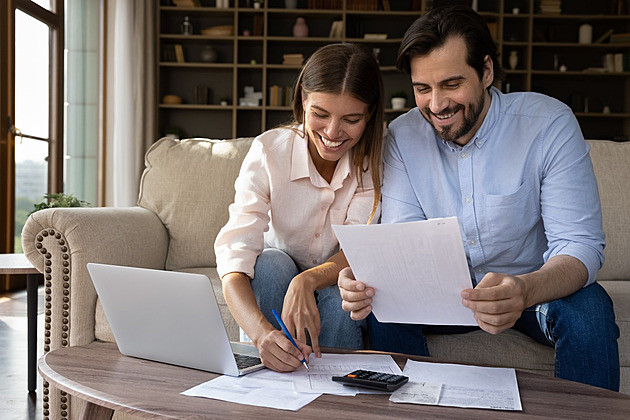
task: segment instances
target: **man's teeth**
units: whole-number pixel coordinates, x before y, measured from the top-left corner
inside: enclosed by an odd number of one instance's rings
[[[451,117],[456,113],[454,112],[452,112],[448,114],[444,114],[440,115],[434,114],[436,118],[441,119],[439,120],[446,119],[447,119]]]
[[[333,148],[340,146],[343,142],[343,141],[338,142],[334,142],[326,139],[320,136],[321,139],[325,146]]]

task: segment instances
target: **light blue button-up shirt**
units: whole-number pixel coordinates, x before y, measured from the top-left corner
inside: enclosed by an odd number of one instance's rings
[[[385,155],[382,215],[382,223],[394,223],[457,215],[474,286],[490,271],[517,275],[538,270],[549,258],[560,254],[573,256],[585,264],[589,274],[588,284],[592,283],[603,263],[604,235],[602,229],[601,210],[597,185],[586,143],[574,115],[568,107],[555,99],[536,93],[519,93],[505,94],[491,87],[491,105],[483,123],[473,139],[463,147],[439,139],[416,107],[390,123]]]

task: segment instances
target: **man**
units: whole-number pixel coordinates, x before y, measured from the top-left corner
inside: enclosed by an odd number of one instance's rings
[[[556,356],[555,376],[615,390],[619,388],[618,328],[615,322],[611,299],[594,280],[603,262],[604,235],[602,231],[600,202],[587,144],[570,109],[555,99],[536,93],[503,94],[492,85],[502,72],[493,40],[483,19],[469,7],[456,6],[435,9],[412,24],[404,37],[399,50],[397,67],[411,75],[417,107],[391,122],[384,160],[384,178],[382,192],[382,223],[396,223],[457,215],[474,287],[461,292],[462,304],[473,312],[480,328],[493,335],[514,327],[542,343],[555,346]],[[355,319],[368,318],[372,349],[428,355],[423,325],[379,323],[371,313],[371,301],[379,297],[347,268],[338,275],[343,307]]]

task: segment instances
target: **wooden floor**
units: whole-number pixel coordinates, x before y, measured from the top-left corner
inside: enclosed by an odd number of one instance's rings
[[[42,420],[42,378],[37,374],[37,392],[33,395],[29,395],[27,388],[27,330],[26,307],[26,290],[9,294],[0,294],[0,419],[5,420]],[[41,337],[43,337],[43,288],[40,286],[38,304],[38,358],[43,352],[43,345]]]

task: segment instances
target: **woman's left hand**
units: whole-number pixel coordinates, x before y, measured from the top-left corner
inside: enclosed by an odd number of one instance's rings
[[[282,312],[282,318],[286,326],[298,341],[307,343],[305,330],[307,330],[311,340],[311,346],[317,358],[321,356],[321,352],[319,347],[318,340],[321,329],[321,321],[314,294],[315,290],[309,277],[308,273],[304,272],[293,278],[285,295]]]

